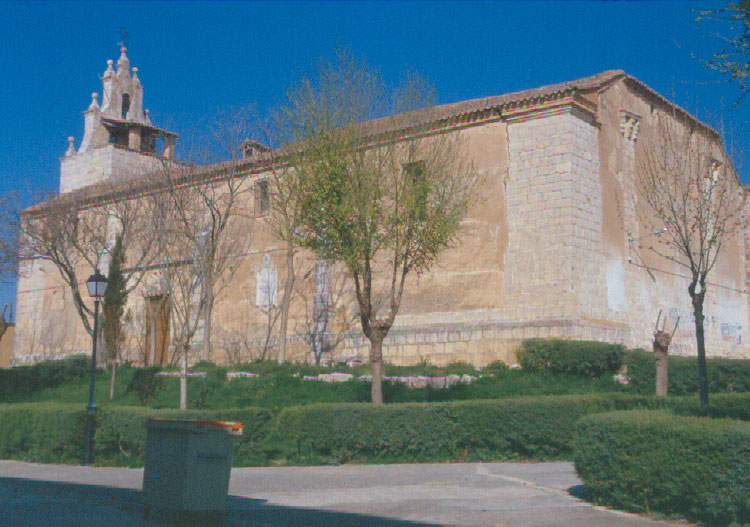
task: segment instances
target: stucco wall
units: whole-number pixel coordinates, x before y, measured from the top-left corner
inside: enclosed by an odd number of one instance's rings
[[[627,325],[623,341],[630,346],[648,346],[659,311],[674,324],[678,316],[681,320],[670,352],[685,354],[695,354],[695,334],[685,269],[657,255],[647,247],[658,242],[646,226],[639,223],[636,211],[639,198],[634,180],[641,158],[654,130],[656,113],[665,110],[664,106],[636,92],[623,81],[612,86],[600,96],[598,108],[600,127],[599,155],[601,162],[600,178],[603,191],[603,215],[605,219],[602,234],[606,262],[607,288],[603,293],[608,302],[607,318]],[[716,266],[709,279],[705,310],[708,353],[715,356],[747,356],[748,298],[745,285],[746,251],[744,235],[726,241]],[[637,132],[634,137],[628,133],[631,118],[638,119]],[[633,246],[641,245],[645,249],[633,250],[628,242],[629,237],[640,241]]]
[[[10,366],[12,357],[14,326],[8,326],[0,339],[0,368],[6,368]]]
[[[460,360],[483,364],[496,360],[513,361],[513,350],[523,338],[552,336],[603,340],[648,347],[659,308],[672,320],[682,317],[673,348],[675,353],[694,354],[694,336],[685,279],[673,265],[648,254],[634,255],[627,238],[646,235],[635,214],[636,194],[634,180],[640,145],[649,138],[653,102],[620,80],[584,104],[560,104],[554,108],[511,115],[450,133],[461,133],[480,178],[480,195],[464,222],[458,245],[446,251],[428,273],[410,276],[400,313],[383,349],[387,361],[410,364],[425,358],[439,364]],[[25,265],[19,278],[17,328],[14,350],[17,360],[38,360],[41,341],[46,355],[86,350],[91,346],[55,270],[42,262]],[[219,295],[214,314],[214,360],[228,361],[228,343],[244,341],[247,358],[256,355],[266,327],[267,316],[256,304],[257,276],[267,255],[276,273],[279,298],[285,277],[283,245],[271,236],[262,217],[247,224],[253,233],[253,244],[239,261],[231,285]],[[710,356],[750,356],[745,339],[750,316],[746,292],[748,246],[744,236],[728,244],[714,275],[706,304],[708,351]],[[296,264],[300,294],[293,300],[289,325],[290,359],[302,360],[309,358],[304,336],[313,280],[314,257],[300,252]],[[367,356],[367,341],[361,336],[351,291],[339,270],[335,276],[344,285],[333,329],[348,333],[337,349],[338,356]],[[146,299],[159,277],[154,271],[129,298],[130,359],[138,361]],[[248,193],[246,207],[252,209],[252,195]],[[651,267],[654,279],[643,267]]]

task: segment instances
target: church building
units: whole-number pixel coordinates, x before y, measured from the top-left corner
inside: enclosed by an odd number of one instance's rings
[[[695,355],[695,337],[686,271],[673,263],[637,247],[658,234],[640,223],[634,207],[639,198],[635,182],[638,159],[659,114],[695,124],[721,144],[720,134],[637,79],[618,69],[587,77],[522,91],[446,104],[410,115],[411,123],[437,132],[461,134],[481,183],[480,197],[467,212],[458,244],[445,252],[429,272],[409,278],[401,310],[383,348],[385,362],[410,365],[425,359],[439,365],[461,360],[481,365],[500,360],[513,364],[515,351],[522,340],[537,337],[596,340],[649,349],[658,313],[672,321],[681,320],[670,353]],[[60,194],[95,199],[101,182],[148,182],[166,159],[174,159],[178,135],[155,125],[144,106],[144,89],[124,47],[116,64],[110,59],[101,78],[101,97],[95,92],[84,115],[83,137],[78,144],[72,136],[60,163]],[[213,318],[215,361],[228,363],[259,358],[269,309],[277,303],[284,279],[283,244],[269,235],[257,235],[239,265],[231,286],[217,298]],[[27,260],[19,268],[13,364],[23,364],[75,353],[90,353],[90,341],[57,270],[47,261]],[[744,234],[728,241],[711,276],[705,308],[708,356],[750,357],[747,331],[750,324],[750,239]],[[158,289],[158,272],[156,268],[129,297],[125,327],[129,343],[125,359],[138,364],[168,364],[170,340],[169,300]],[[253,181],[255,216],[246,221],[263,223],[267,173],[261,146],[249,140],[241,171]],[[287,337],[290,360],[311,360],[308,311],[299,304],[292,309]],[[331,327],[336,343],[332,359],[367,358],[368,343],[355,323]],[[310,257],[301,264],[300,284],[315,298],[330,295],[335,281],[330,271]],[[378,126],[404,126],[404,119],[385,120]],[[350,299],[340,309],[351,314],[355,303]],[[716,160],[730,167],[731,159]],[[205,357],[196,349],[196,361]]]

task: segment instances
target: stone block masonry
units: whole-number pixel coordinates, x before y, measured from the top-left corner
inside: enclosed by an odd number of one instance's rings
[[[604,282],[600,236],[602,219],[597,136],[597,129],[591,115],[571,105],[554,115],[537,118],[532,115],[508,125],[509,170],[506,185],[508,224],[508,247],[505,258],[507,302],[513,310],[513,318],[532,320],[556,317],[588,316],[596,319],[604,313],[597,296],[602,290]]]

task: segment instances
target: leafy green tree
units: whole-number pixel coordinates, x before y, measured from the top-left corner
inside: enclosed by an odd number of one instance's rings
[[[118,235],[111,251],[111,256],[109,268],[108,285],[102,304],[103,324],[103,337],[106,353],[106,360],[111,368],[110,393],[110,399],[114,399],[115,391],[117,366],[120,358],[120,346],[122,334],[122,321],[128,296],[127,281],[123,271],[126,260],[125,250],[122,236]]]
[[[294,171],[300,208],[299,222],[296,232],[300,245],[314,251],[319,258],[344,265],[353,281],[361,328],[370,343],[370,361],[372,368],[372,403],[382,405],[382,345],[396,319],[410,275],[428,271],[441,253],[456,241],[474,190],[473,171],[466,158],[459,133],[442,133],[430,108],[433,92],[425,83],[414,77],[409,78],[404,86],[388,92],[377,72],[345,55],[339,55],[338,60],[322,67],[316,80],[305,80],[299,88],[290,92],[288,105],[283,109],[291,130],[291,141],[286,150],[290,169]],[[422,129],[411,128],[415,119],[422,123]],[[371,119],[391,114],[375,122]],[[420,113],[402,113],[417,109]]]

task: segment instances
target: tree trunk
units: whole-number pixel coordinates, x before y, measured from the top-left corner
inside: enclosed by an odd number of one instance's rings
[[[207,361],[212,361],[212,314],[213,302],[212,293],[208,291],[208,297],[205,304],[203,313],[204,319],[203,344],[203,359]]]
[[[700,405],[702,410],[707,410],[709,403],[709,397],[705,342],[703,304],[705,292],[702,286],[701,292],[697,294],[692,295],[693,310],[695,322],[696,338],[698,358],[698,372]]]
[[[373,405],[379,406],[383,404],[382,382],[383,376],[382,353],[382,338],[372,339],[371,342],[370,360],[372,371],[371,397]]]
[[[287,335],[288,321],[291,298],[295,280],[294,261],[294,253],[290,243],[288,244],[286,256],[286,276],[280,316],[279,338],[280,338],[278,355],[277,356],[277,362],[280,364],[284,363],[286,359]]]
[[[661,347],[655,340],[654,345],[654,351],[656,358],[656,397],[662,397],[667,396],[668,392],[668,349]]]
[[[180,380],[180,410],[187,410],[187,392],[188,388],[187,384],[188,358],[188,345],[183,346],[182,361],[182,366]]]
[[[114,399],[115,395],[116,380],[117,368],[117,361],[113,359],[111,367],[111,374],[109,390],[109,397],[110,401]]]

